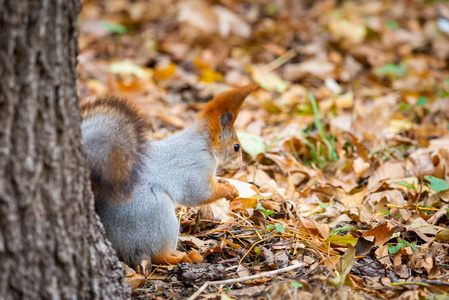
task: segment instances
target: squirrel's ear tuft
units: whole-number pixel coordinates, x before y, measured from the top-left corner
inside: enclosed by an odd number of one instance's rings
[[[214,139],[219,136],[223,129],[229,129],[233,126],[243,102],[248,95],[260,87],[256,84],[252,84],[227,91],[218,95],[208,103],[205,109],[201,115],[201,119],[207,119],[211,134]]]
[[[256,84],[251,84],[245,86],[227,91],[218,95],[212,100],[208,104],[201,116],[201,118],[206,118],[210,120],[214,119],[218,121],[221,115],[227,112],[233,113],[233,117],[231,122],[231,126],[233,125],[237,117],[242,104],[246,97],[253,92],[258,89],[259,86]]]

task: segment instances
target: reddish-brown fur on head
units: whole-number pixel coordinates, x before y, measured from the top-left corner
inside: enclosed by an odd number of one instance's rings
[[[234,89],[220,94],[210,101],[201,115],[201,119],[206,121],[204,126],[207,126],[210,133],[211,143],[212,149],[217,160],[219,167],[225,169],[236,169],[240,167],[241,163],[241,149],[240,144],[233,126],[243,102],[247,96],[259,87],[255,83],[249,85]]]
[[[219,136],[222,129],[220,122],[220,116],[227,112],[231,112],[233,114],[231,123],[231,127],[232,127],[237,117],[243,102],[247,96],[260,87],[256,84],[251,84],[242,87],[230,90],[220,94],[210,101],[205,109],[201,114],[201,118],[207,119],[209,127],[213,140],[216,141]]]

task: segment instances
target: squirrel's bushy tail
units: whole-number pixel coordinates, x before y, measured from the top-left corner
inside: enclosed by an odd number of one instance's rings
[[[134,105],[125,99],[113,96],[88,98],[80,103],[83,120],[81,128],[83,139],[87,149],[91,180],[95,196],[107,197],[110,201],[118,204],[126,201],[129,197],[134,186],[139,180],[139,168],[142,164],[141,159],[145,154],[145,145],[148,140],[147,135],[151,128],[148,118],[143,110]]]

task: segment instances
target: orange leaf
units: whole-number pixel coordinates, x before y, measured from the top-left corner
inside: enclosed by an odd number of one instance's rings
[[[364,237],[372,236],[376,237],[374,246],[379,246],[389,241],[394,233],[395,228],[391,223],[387,222],[384,223],[378,226],[373,229],[369,230],[362,235]]]

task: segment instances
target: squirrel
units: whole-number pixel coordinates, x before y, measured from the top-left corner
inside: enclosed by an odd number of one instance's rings
[[[152,141],[147,137],[152,127],[144,110],[125,99],[113,96],[105,97],[98,96],[81,101],[80,107],[83,119],[81,127],[82,136],[86,149],[91,181],[95,199],[95,209],[100,218],[108,238],[121,261],[136,269],[144,259],[154,264],[173,263],[180,263],[175,251],[179,230],[175,210],[176,205],[197,206],[210,203],[222,198],[232,199],[239,196],[236,188],[225,180],[216,178],[217,170],[238,170],[242,163],[242,150],[236,133],[233,126],[243,102],[247,96],[258,88],[256,83],[221,93],[210,101],[195,123],[179,133],[159,141]]]

